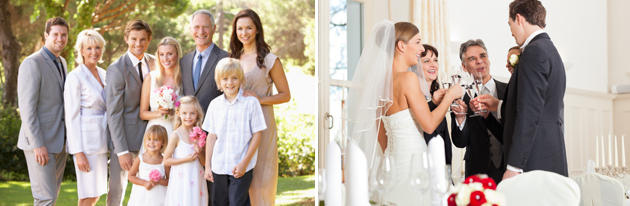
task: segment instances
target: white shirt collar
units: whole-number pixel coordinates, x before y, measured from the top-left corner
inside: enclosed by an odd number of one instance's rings
[[[242,95],[243,91],[240,87],[239,90],[239,91],[234,101],[234,102],[231,103],[227,100],[225,92],[223,95],[220,95],[224,98],[223,99],[227,105],[233,105],[237,102],[235,101],[244,101],[244,97]]]
[[[534,32],[528,37],[524,43],[520,48],[523,52],[525,48],[528,44],[529,44],[534,37],[542,33],[547,33],[543,30],[541,29],[539,30],[538,30]]]
[[[490,93],[490,94],[494,96],[495,91],[494,90],[496,89],[496,85],[494,80],[495,79],[491,77],[491,79],[487,82],[484,84],[484,87],[488,89]]]
[[[132,62],[132,64],[134,67],[138,65],[138,63],[142,60],[140,60],[134,55],[128,51],[127,50],[127,54]],[[145,56],[143,56],[142,61],[144,67],[148,66],[145,60]]]
[[[198,51],[200,50],[196,49],[196,56],[195,56],[197,59],[200,53],[202,54],[204,58],[208,57],[215,45],[213,42],[212,44],[203,51]]]

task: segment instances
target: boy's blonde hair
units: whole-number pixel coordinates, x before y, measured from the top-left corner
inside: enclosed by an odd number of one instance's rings
[[[239,79],[240,84],[239,88],[244,85],[246,80],[245,79],[243,70],[238,59],[232,58],[224,58],[218,62],[216,67],[215,70],[215,81],[217,84],[218,91],[219,90],[223,91],[223,88],[221,88],[221,79],[228,76],[229,75],[236,74],[236,75]]]
[[[144,135],[143,140],[143,146],[147,145],[146,144],[146,140],[151,136],[155,136],[163,142],[162,148],[160,149],[160,153],[164,153],[165,150],[168,144],[168,134],[166,130],[163,126],[159,125],[152,125],[152,126],[148,128]]]
[[[174,122],[174,129],[175,129],[179,128],[182,124],[182,120],[179,116],[180,109],[182,105],[187,104],[191,104],[195,107],[197,114],[197,116],[195,126],[200,127],[201,127],[202,119],[203,121],[204,112],[199,102],[195,96],[190,95],[188,96],[182,97],[179,101],[180,105],[179,106],[175,108],[175,114],[176,116]]]

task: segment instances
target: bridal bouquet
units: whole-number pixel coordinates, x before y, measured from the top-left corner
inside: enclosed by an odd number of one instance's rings
[[[152,181],[157,183],[161,178],[161,176],[160,172],[156,169],[155,169],[151,171],[149,175],[149,179]]]
[[[189,135],[191,142],[194,142],[194,144],[198,144],[198,145],[200,148],[204,146],[205,145],[206,137],[207,137],[205,132],[200,128],[199,127],[195,127],[194,126],[193,131],[190,132]]]
[[[448,206],[505,206],[506,202],[505,197],[501,194],[495,191],[496,189],[496,184],[494,180],[486,175],[474,175],[467,178],[464,183],[452,188],[451,193],[447,200]]]
[[[150,99],[154,100],[153,104],[154,103],[165,109],[172,109],[175,107],[175,103],[177,100],[177,95],[174,90],[169,86],[165,85],[153,91],[152,95],[155,95]],[[168,119],[168,115],[165,115],[165,119]]]

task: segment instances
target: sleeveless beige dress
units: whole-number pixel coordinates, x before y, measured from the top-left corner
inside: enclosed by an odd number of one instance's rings
[[[261,140],[260,144],[258,148],[258,153],[256,165],[253,170],[253,177],[249,191],[250,197],[251,205],[255,206],[262,205],[266,206],[271,205],[275,205],[275,200],[277,187],[278,171],[278,161],[277,132],[273,105],[261,105],[267,127],[267,129],[262,131]],[[246,83],[243,89],[254,91],[260,97],[264,97],[273,95],[273,82],[269,74],[270,71],[278,57],[270,52],[265,58],[265,68],[260,69],[257,65],[250,71],[245,74]]]

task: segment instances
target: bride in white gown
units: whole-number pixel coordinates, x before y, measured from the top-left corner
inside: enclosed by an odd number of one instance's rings
[[[418,70],[420,55],[424,50],[418,28],[410,22],[399,22],[395,24],[385,20],[375,26],[366,44],[353,78],[352,83],[359,85],[350,89],[349,103],[352,125],[352,137],[363,150],[366,155],[370,170],[379,166],[375,162],[384,153],[394,157],[398,182],[394,189],[386,194],[388,203],[382,204],[409,205],[418,204],[419,194],[409,186],[406,180],[409,176],[410,160],[413,153],[427,152],[427,146],[424,140],[422,131],[432,133],[444,118],[450,104],[440,104],[432,113],[429,109],[426,98],[430,97],[429,89],[423,76],[422,70]],[[460,85],[455,85],[448,90],[442,102],[450,102],[464,95]],[[381,197],[383,193],[375,196]]]
[[[173,127],[174,109],[164,109],[159,106],[154,99],[156,97],[153,93],[153,91],[165,85],[170,86],[176,93],[178,102],[181,97],[182,82],[181,78],[179,61],[182,55],[180,44],[173,37],[165,37],[158,43],[158,51],[156,52],[157,60],[157,68],[146,75],[142,90],[141,96],[140,113],[139,115],[142,120],[149,120],[146,129],[153,125],[161,125],[167,130],[167,134],[171,134]],[[169,118],[165,118],[167,114]]]

